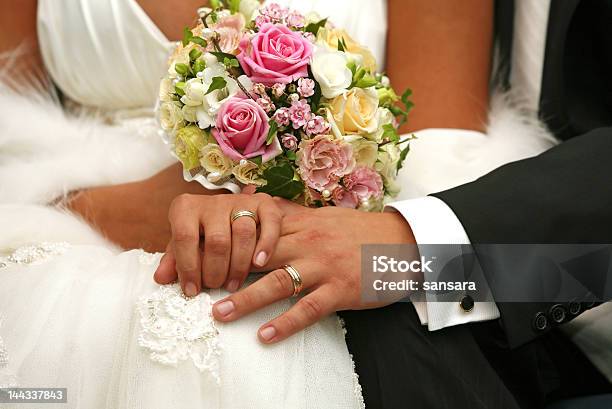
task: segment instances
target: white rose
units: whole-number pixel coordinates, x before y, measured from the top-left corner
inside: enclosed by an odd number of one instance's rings
[[[369,135],[374,133],[378,127],[378,119],[377,115],[378,107],[378,95],[375,89],[373,87],[365,89],[359,88],[353,88],[347,92],[337,96],[330,104],[330,108],[337,126],[342,134],[354,134]]]
[[[400,148],[396,145],[390,143],[381,147],[379,151],[377,161],[374,168],[380,173],[383,178],[384,184],[388,194],[393,196],[399,193],[400,189],[399,185],[396,183],[397,167],[400,157]]]
[[[328,50],[322,47],[317,47],[312,57],[311,64],[311,68],[314,76],[321,87],[321,90],[324,97],[330,99],[339,95],[346,91],[352,82],[352,71],[347,67],[348,59],[345,53],[338,51]]]
[[[181,97],[181,102],[188,106],[196,107],[202,105],[204,98],[206,91],[207,93],[208,88],[203,82],[200,78],[194,78],[187,81],[184,87],[184,93],[186,94]]]
[[[171,59],[170,65],[168,69],[168,73],[169,77],[173,79],[181,76],[177,73],[175,69],[176,65],[180,63],[183,64],[189,64],[190,60],[189,53],[193,47],[179,47],[175,52]]]
[[[168,131],[174,131],[182,125],[184,121],[180,105],[175,102],[165,102],[160,105],[159,112],[159,122],[163,130]]]
[[[378,108],[377,113],[378,129],[371,136],[372,139],[378,142],[382,142],[382,137],[384,132],[383,125],[393,124],[395,118],[393,114],[389,109],[385,108]]]
[[[242,160],[239,165],[235,166],[232,172],[236,179],[242,184],[249,185],[262,186],[266,184],[265,180],[260,177],[262,173],[258,165],[253,162],[246,160]]]
[[[197,108],[192,106],[185,105],[182,107],[182,111],[183,117],[185,121],[194,123],[198,121],[197,118]]]
[[[174,82],[168,77],[163,78],[160,83],[159,94],[159,100],[162,102],[169,102],[173,101],[173,95],[175,91]]]
[[[368,140],[357,135],[348,135],[344,137],[344,140],[350,143],[353,149],[353,154],[356,161],[358,165],[363,166],[369,167],[373,167],[377,160],[378,154],[378,145],[376,142]]]
[[[207,172],[214,173],[219,179],[231,175],[233,164],[232,160],[225,156],[218,145],[210,143],[201,149],[201,153],[200,164]]]

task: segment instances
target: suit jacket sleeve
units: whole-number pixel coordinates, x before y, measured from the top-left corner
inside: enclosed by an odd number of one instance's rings
[[[463,225],[478,256],[478,243],[612,243],[612,128],[599,128],[565,142],[538,156],[505,165],[473,182],[432,195],[444,201],[455,213]],[[551,312],[552,305],[543,303],[498,303],[502,324],[511,347],[522,345],[559,324],[580,314],[584,309],[592,307],[593,303],[560,306],[566,314],[561,322]],[[488,282],[494,272],[482,266]],[[535,268],[528,273],[536,275],[544,273]],[[494,299],[496,291],[492,288]]]

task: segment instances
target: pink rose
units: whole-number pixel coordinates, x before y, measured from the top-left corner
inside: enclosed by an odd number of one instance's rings
[[[339,186],[332,192],[332,199],[335,205],[339,207],[349,208],[356,209],[359,203],[358,197],[355,193],[348,190],[341,186]]]
[[[244,37],[239,46],[240,52],[237,56],[246,75],[254,82],[260,82],[270,87],[275,83],[282,83],[286,84],[308,75],[307,67],[313,51],[313,45],[300,34],[291,30],[285,26],[265,23],[257,34],[250,39]]]
[[[269,130],[268,117],[264,110],[253,100],[243,97],[235,96],[228,99],[221,107],[217,115],[216,127],[211,131],[224,154],[234,161],[262,156],[263,163],[283,152],[277,137],[270,146],[265,144]]]
[[[332,140],[326,135],[320,135],[302,142],[297,153],[297,163],[299,168],[299,172],[306,185],[314,189],[321,191],[325,189],[332,190],[336,187],[341,177],[351,172],[355,165],[355,162],[351,146],[339,140]]]
[[[213,26],[214,31],[219,34],[219,44],[222,51],[228,53],[233,53],[238,47],[243,37],[245,22],[243,15],[239,13],[222,18]]]
[[[374,169],[363,166],[357,168],[351,173],[343,179],[345,187],[350,191],[356,194],[359,199],[363,201],[373,198],[379,199],[382,195],[383,191],[383,182],[381,176]]]

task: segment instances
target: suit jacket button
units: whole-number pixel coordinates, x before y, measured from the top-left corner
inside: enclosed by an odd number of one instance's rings
[[[533,322],[533,328],[538,331],[543,331],[547,329],[549,324],[548,322],[548,318],[546,316],[543,312],[538,312],[535,316]]]
[[[581,304],[578,302],[573,301],[568,304],[568,310],[571,315],[576,316],[581,312]]]
[[[557,305],[553,305],[549,311],[549,315],[554,323],[559,324],[563,323],[566,317],[566,311],[562,304],[555,304]]]
[[[474,306],[474,301],[472,297],[468,295],[465,295],[461,300],[459,304],[460,304],[461,309],[465,312],[469,312],[473,310]]]

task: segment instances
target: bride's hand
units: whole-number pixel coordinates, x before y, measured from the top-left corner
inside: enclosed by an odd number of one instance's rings
[[[286,338],[336,311],[351,309],[375,308],[382,304],[363,304],[361,294],[361,251],[364,244],[415,244],[411,228],[399,213],[366,213],[355,210],[332,207],[317,209],[307,209],[291,214],[284,208],[289,204],[282,204],[282,209],[285,215],[282,223],[281,236],[274,254],[265,266],[265,270],[274,270],[246,288],[216,303],[213,308],[214,318],[223,322],[233,321],[275,302],[291,297],[295,289],[293,279],[283,266],[289,265],[299,272],[306,294],[289,310],[262,326],[257,334],[263,343],[274,343]]]
[[[218,288],[223,286],[229,291],[234,292],[241,286],[253,265],[261,267],[266,264],[275,249],[280,233],[282,214],[274,199],[266,194],[239,194],[218,196],[182,195],[175,199],[170,207],[169,216],[172,233],[172,238],[154,276],[157,283],[166,284],[179,280],[186,296],[195,296],[204,288]],[[235,218],[234,214],[241,211],[253,212],[260,225],[260,233],[257,239],[257,224],[254,218],[247,215]]]
[[[171,237],[170,225],[168,221],[168,211],[171,203],[178,196],[185,193],[204,195],[219,195],[228,191],[222,190],[209,191],[196,182],[186,182],[183,177],[182,164],[178,163],[167,168],[146,180],[118,185],[98,187],[84,190],[75,194],[67,204],[68,208],[81,216],[90,224],[100,231],[110,240],[126,249],[141,248],[151,252],[164,250]]]

